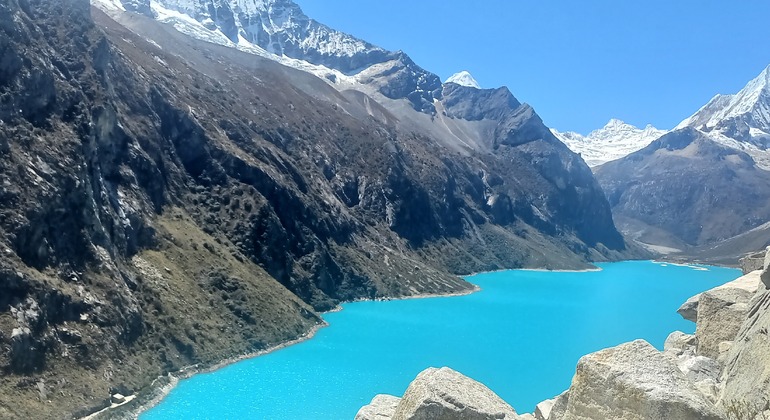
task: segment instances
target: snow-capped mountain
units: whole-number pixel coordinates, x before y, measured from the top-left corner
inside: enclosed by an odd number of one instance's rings
[[[681,122],[676,128],[692,127],[706,134],[713,140],[726,146],[746,152],[754,159],[759,167],[770,170],[770,118],[770,65],[763,70],[759,76],[749,82],[740,92],[730,95],[717,95],[707,104],[690,117]]]
[[[462,86],[474,88],[481,89],[480,85],[471,74],[467,71],[462,71],[455,74],[448,78],[444,83],[454,83]]]
[[[642,149],[658,138],[665,134],[666,130],[661,130],[649,125],[641,129],[617,119],[611,119],[603,128],[596,130],[585,136],[575,132],[561,132],[551,128],[552,133],[564,143],[573,151],[580,154],[589,166],[594,167],[613,160],[621,158]]]
[[[438,97],[442,85],[439,77],[417,66],[407,55],[400,51],[388,51],[352,36],[330,28],[308,17],[297,4],[290,0],[92,0],[93,4],[108,12],[114,17],[124,11],[139,13],[174,26],[177,30],[200,40],[236,48],[243,51],[270,58],[292,67],[315,74],[330,83],[344,89],[363,84],[391,99],[407,98],[418,111],[434,112],[433,100]]]

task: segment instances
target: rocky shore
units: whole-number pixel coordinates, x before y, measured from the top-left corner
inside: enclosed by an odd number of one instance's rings
[[[696,333],[692,335],[676,331],[667,338],[662,353],[642,339],[583,356],[579,361],[570,388],[553,399],[539,403],[534,413],[519,414],[485,386],[448,368],[430,368],[422,372],[410,385],[402,398],[380,394],[358,412],[355,420],[449,419],[593,420],[612,419],[649,420],[671,419],[694,420],[770,420],[770,346],[770,247],[763,258],[754,255],[742,263],[744,277],[702,293],[688,300],[678,312],[686,319],[696,322]]]

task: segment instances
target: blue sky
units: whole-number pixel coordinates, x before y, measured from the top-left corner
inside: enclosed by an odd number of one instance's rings
[[[483,87],[508,86],[519,100],[532,104],[547,124],[563,131],[570,130],[585,133],[602,126],[611,118],[620,118],[639,127],[650,123],[660,128],[671,128],[693,113],[717,93],[735,93],[770,64],[770,37],[767,30],[770,19],[770,0],[646,0],[642,1],[608,0],[500,0],[466,1],[442,0],[296,0],[310,17],[388,49],[405,51],[421,66],[445,78],[460,70],[469,70]]]

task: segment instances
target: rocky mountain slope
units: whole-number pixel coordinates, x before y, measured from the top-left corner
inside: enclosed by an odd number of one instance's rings
[[[405,53],[387,51],[350,35],[332,29],[306,16],[297,4],[290,0],[215,0],[203,1],[181,0],[94,0],[94,4],[111,13],[126,11],[139,13],[167,24],[192,37],[265,57],[316,75],[342,90],[350,87],[365,88],[369,91],[393,99],[407,98],[415,110],[434,113],[433,100],[440,96],[441,81],[439,77],[419,67]]]
[[[617,119],[611,119],[604,127],[593,131],[586,136],[570,131],[562,133],[555,129],[551,129],[554,135],[573,151],[581,155],[590,167],[594,167],[610,161],[616,160],[642,149],[667,132],[649,125],[641,129]]]
[[[597,168],[596,173],[609,199],[618,223],[634,237],[642,242],[684,249],[692,246],[711,245],[751,230],[770,220],[770,173],[756,166],[756,162],[747,154],[715,142],[705,134],[692,128],[685,128],[667,134],[640,151]]]
[[[770,95],[770,68],[767,68],[736,95],[718,95],[691,117],[683,121],[675,130],[656,141],[646,148],[617,161],[610,162],[595,169],[596,175],[610,199],[616,219],[624,232],[629,236],[668,252],[681,251],[680,256],[724,263],[735,263],[741,254],[769,244],[765,226],[770,220],[770,153],[768,146]]]
[[[471,286],[455,275],[507,267],[584,267],[585,262],[630,255],[612,221],[609,205],[587,166],[554,137],[528,105],[519,103],[507,89],[482,90],[449,83],[440,87],[441,99],[430,103],[437,112],[416,111],[409,94],[393,100],[376,92],[379,102],[361,91],[341,89],[315,76],[233,48],[201,42],[141,14],[113,10],[110,17],[81,0],[5,0],[0,3],[0,204],[0,396],[0,417],[58,418],[104,405],[110,392],[132,393],[146,390],[157,376],[194,364],[205,366],[302,336],[322,322],[317,313],[345,300],[470,291]],[[135,11],[148,12],[141,2],[132,2]]]

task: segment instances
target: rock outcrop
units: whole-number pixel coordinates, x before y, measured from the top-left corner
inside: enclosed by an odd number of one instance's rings
[[[361,408],[355,416],[355,420],[388,420],[392,419],[397,407],[401,400],[401,398],[385,394],[380,394],[375,396],[369,404]]]
[[[659,352],[643,339],[584,356],[578,363],[577,370],[570,387],[566,409],[561,417],[553,410],[550,419],[554,420],[587,419],[625,419],[652,420],[669,418],[674,419],[711,419],[716,420],[722,418],[714,405],[681,372],[672,358]]]
[[[745,297],[746,293],[753,295],[758,289],[762,272],[761,270],[757,270],[746,273],[742,276],[735,280],[710,290],[707,292],[720,294],[729,293],[732,295],[726,297],[729,301],[733,295],[736,297]],[[680,307],[677,312],[685,319],[697,323],[699,303],[703,292],[690,298],[684,303]],[[719,292],[717,291],[730,290],[730,292]]]
[[[487,387],[447,367],[441,368],[429,368],[419,374],[407,389],[403,397],[399,401],[396,397],[381,395],[375,397],[370,405],[365,406],[358,413],[355,419],[429,420],[495,420],[499,419],[518,420],[519,416],[508,404]],[[388,415],[396,401],[397,405],[389,418]]]
[[[724,342],[730,342],[734,340],[746,317],[748,310],[748,304],[753,294],[745,290],[733,288],[727,289],[717,289],[706,292],[701,295],[698,306],[698,310],[696,334],[698,345],[697,353],[715,359],[720,357],[720,344]]]
[[[720,404],[737,419],[739,414],[748,419],[761,419],[770,417],[770,350],[770,290],[763,284],[751,300],[749,304],[748,314],[732,344],[724,357],[724,367],[721,378],[724,385],[720,398]],[[766,265],[761,278],[770,277],[770,272]]]

